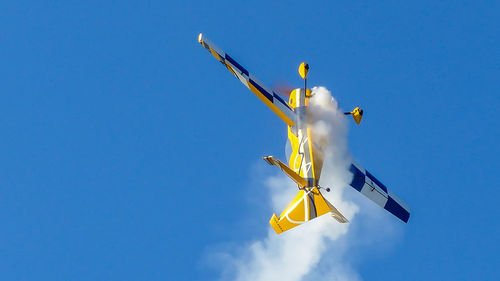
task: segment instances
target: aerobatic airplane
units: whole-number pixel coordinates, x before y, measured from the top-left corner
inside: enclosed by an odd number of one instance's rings
[[[292,151],[288,159],[288,165],[272,156],[263,157],[266,162],[279,168],[298,185],[298,193],[279,216],[274,213],[269,221],[277,235],[327,213],[331,213],[332,217],[341,223],[345,223],[349,221],[329,202],[323,196],[320,190],[331,191],[319,185],[319,181],[323,163],[323,146],[327,141],[313,134],[308,122],[312,115],[308,110],[309,100],[312,96],[311,90],[307,88],[307,75],[309,67],[306,63],[302,63],[299,68],[299,73],[305,83],[304,89],[299,88],[291,91],[288,102],[284,101],[279,95],[263,84],[230,56],[215,45],[200,33],[197,40],[204,47],[262,101],[288,125],[288,136]],[[397,197],[383,184],[369,172],[356,163],[352,163],[348,169],[352,174],[351,186],[377,204],[391,213],[404,222],[408,221],[410,214],[409,207]],[[344,114],[351,115],[358,125],[361,121],[364,111],[357,107],[352,111]]]

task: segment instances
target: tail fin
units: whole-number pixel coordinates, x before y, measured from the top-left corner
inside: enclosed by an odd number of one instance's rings
[[[279,168],[288,176],[298,184],[300,190],[298,192],[296,196],[288,205],[279,217],[274,213],[269,222],[277,234],[279,234],[320,216],[328,212],[331,212],[333,217],[338,221],[342,223],[349,222],[333,205],[324,198],[317,187],[307,187],[307,181],[296,173],[285,164],[272,156],[262,157],[266,162]]]
[[[342,223],[349,222],[332,204],[325,199],[317,188],[313,188],[312,190],[301,189],[293,200],[292,200],[278,218],[275,213],[270,220],[271,225],[277,234],[279,234],[320,216],[328,212],[331,212],[333,217],[338,221]]]

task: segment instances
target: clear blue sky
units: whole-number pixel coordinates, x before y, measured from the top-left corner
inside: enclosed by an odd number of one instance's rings
[[[0,5],[0,133],[0,280],[216,280],[220,273],[206,264],[207,253],[215,245],[250,241],[266,235],[270,213],[252,210],[268,195],[253,172],[262,155],[273,154],[283,159],[286,130],[282,122],[197,43],[197,33],[202,32],[268,85],[284,80],[295,86],[302,85],[295,70],[302,60],[311,64],[309,84],[328,86],[344,108],[363,107],[366,113],[363,125],[351,129],[349,138],[352,154],[410,205],[413,214],[394,245],[386,252],[356,246],[358,261],[353,266],[364,280],[500,280],[498,201],[500,197],[499,165],[500,49],[499,1],[439,1],[364,3],[345,3],[334,1],[139,1],[3,1]],[[252,222],[242,229],[241,216]]]

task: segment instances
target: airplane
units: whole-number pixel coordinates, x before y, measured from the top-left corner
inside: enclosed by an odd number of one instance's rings
[[[291,91],[288,102],[284,100],[276,93],[262,83],[250,72],[200,33],[197,41],[205,48],[277,115],[288,125],[288,138],[292,149],[288,159],[288,165],[273,156],[262,157],[267,163],[277,167],[298,185],[298,193],[278,217],[274,212],[269,223],[278,235],[313,219],[328,213],[340,223],[347,223],[345,216],[322,195],[321,189],[330,192],[329,188],[322,187],[319,183],[324,157],[323,148],[325,141],[314,135],[308,123],[308,118],[312,118],[308,110],[309,100],[313,94],[311,90],[307,88],[307,77],[309,66],[306,62],[299,65],[299,74],[304,81],[304,88],[298,88]],[[352,178],[350,186],[404,222],[408,222],[410,214],[410,208],[393,193],[380,181],[357,163],[353,162],[349,168]],[[363,114],[363,110],[357,107],[350,112],[346,112],[345,115],[351,115],[356,123],[360,124]]]

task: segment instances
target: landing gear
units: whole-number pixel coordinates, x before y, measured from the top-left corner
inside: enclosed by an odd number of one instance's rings
[[[352,115],[355,122],[359,125],[362,119],[364,113],[362,109],[358,107],[355,107],[353,111],[349,112],[345,112],[344,115]]]
[[[323,189],[327,191],[328,192],[330,192],[331,189],[327,187],[325,188],[326,187],[322,187],[318,185],[318,189]]]

